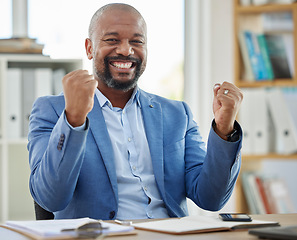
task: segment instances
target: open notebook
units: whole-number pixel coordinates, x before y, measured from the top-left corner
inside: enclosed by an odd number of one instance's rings
[[[279,222],[267,221],[253,220],[250,222],[238,222],[240,221],[232,222],[227,222],[223,221],[217,217],[197,216],[187,216],[187,217],[162,220],[153,221],[137,223],[131,224],[137,229],[147,230],[172,234],[185,234],[200,233],[220,231],[227,231],[239,229],[245,229],[259,227],[275,226],[279,226]]]
[[[12,230],[32,238],[35,239],[70,239],[82,237],[88,237],[93,238],[103,234],[104,235],[121,235],[136,234],[134,227],[130,226],[122,226],[117,224],[109,223],[88,218],[82,218],[78,219],[52,220],[24,221],[7,221],[6,224],[0,226]]]

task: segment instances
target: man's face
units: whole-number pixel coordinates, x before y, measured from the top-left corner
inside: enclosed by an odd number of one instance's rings
[[[135,87],[138,79],[145,69],[147,56],[146,35],[146,27],[144,22],[141,17],[134,13],[116,9],[111,9],[106,11],[103,15],[99,17],[96,28],[92,37],[92,44],[93,50],[92,52],[94,64],[94,75],[104,82],[109,87],[120,90],[127,91]]]

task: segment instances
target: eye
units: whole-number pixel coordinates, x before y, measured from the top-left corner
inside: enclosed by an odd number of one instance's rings
[[[119,42],[120,41],[114,38],[108,38],[110,39],[105,39],[104,42],[107,42],[109,44],[115,44]]]
[[[141,40],[131,40],[130,43],[136,45],[142,45],[145,43]]]

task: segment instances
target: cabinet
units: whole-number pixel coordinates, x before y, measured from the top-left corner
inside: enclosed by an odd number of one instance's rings
[[[25,69],[47,69],[52,72],[61,70],[61,72],[67,73],[74,70],[82,68],[82,61],[79,59],[52,59],[46,56],[31,54],[28,55],[24,54],[0,54],[0,89],[1,93],[0,104],[0,222],[4,222],[7,220],[20,220],[35,219],[33,201],[29,189],[29,178],[30,172],[28,160],[27,141],[27,136],[13,137],[9,136],[10,128],[7,118],[10,104],[8,103],[8,99],[9,94],[14,95],[22,91],[17,91],[16,87],[13,92],[9,91],[7,81],[9,69],[21,69],[22,71]],[[27,86],[24,81],[20,86]],[[52,91],[54,88],[46,89]],[[39,82],[41,86],[44,84]]]
[[[239,0],[234,0],[234,77],[235,77],[234,81],[237,86],[242,89],[249,88],[263,88],[286,87],[297,87],[297,39],[297,3],[287,4],[271,4],[256,6],[251,5],[249,6],[241,6]],[[293,67],[295,74],[290,78],[278,78],[271,80],[249,81],[243,77],[244,75],[245,67],[239,40],[239,32],[242,28],[242,25],[248,22],[251,24],[255,24],[255,19],[264,13],[275,13],[278,12],[288,12],[292,14],[293,29],[289,32],[293,37],[293,53],[294,63]],[[276,159],[297,160],[297,154],[284,155],[273,153],[261,155],[242,155],[242,167],[241,172],[251,170],[257,170],[261,169],[261,164],[263,159]],[[240,177],[237,183],[235,192],[236,196],[236,211],[241,212],[248,212],[247,203],[243,191]],[[260,26],[251,26],[256,28]]]

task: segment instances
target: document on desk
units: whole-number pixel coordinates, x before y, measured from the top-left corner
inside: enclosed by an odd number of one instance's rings
[[[241,222],[237,221],[235,222],[231,222],[223,221],[217,217],[197,216],[187,216],[189,217],[167,219],[163,220],[150,221],[148,222],[134,223],[131,225],[138,229],[174,234],[186,234],[201,233],[221,231],[229,231],[239,229],[245,229],[258,227],[275,226],[279,226],[279,222],[267,221],[253,220],[250,222]]]
[[[81,218],[77,219],[49,220],[27,221],[7,221],[6,224],[0,226],[20,233],[24,235],[28,236],[34,239],[43,239],[47,240],[52,239],[70,239],[82,237],[83,233],[85,238],[89,236],[92,237],[102,234],[107,235],[121,235],[136,234],[134,227],[130,226],[124,226],[112,223],[109,223],[88,218]],[[94,223],[99,223],[100,229],[95,227]],[[91,226],[91,228],[87,228],[84,226]]]

